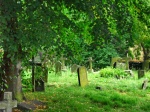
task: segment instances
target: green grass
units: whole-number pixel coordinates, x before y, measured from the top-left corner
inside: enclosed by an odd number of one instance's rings
[[[149,87],[147,90],[142,90],[141,87],[142,83],[145,78],[139,79],[135,78],[119,79],[119,80],[115,78],[106,78],[100,77],[99,73],[95,74],[88,74],[88,76],[89,84],[85,87],[83,88],[78,86],[78,79],[77,74],[72,74],[68,71],[69,72],[63,72],[62,76],[58,76],[53,73],[49,73],[49,80],[47,84],[46,83],[46,88],[45,92],[25,92],[25,96],[29,99],[34,99],[46,102],[47,109],[41,110],[38,111],[47,112],[150,112],[150,91]],[[97,86],[101,87],[101,89],[96,89]]]

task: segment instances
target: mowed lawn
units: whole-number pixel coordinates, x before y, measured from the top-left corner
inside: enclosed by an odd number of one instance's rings
[[[78,82],[78,78],[77,74],[72,74],[68,71],[69,72],[63,72],[61,76],[58,76],[53,73],[49,73],[49,78],[48,82],[45,86],[46,88],[45,92],[25,92],[25,96],[29,99],[34,99],[39,100],[46,103],[45,109],[42,108],[38,110],[35,111],[40,112],[40,111],[45,112],[150,112],[150,87],[149,87],[145,90],[140,89],[145,78],[137,79],[137,72],[133,72],[135,73],[135,77],[130,77],[122,79],[117,79],[113,77],[107,78],[100,77],[100,73],[94,73],[88,74],[88,85],[84,88],[79,86]]]

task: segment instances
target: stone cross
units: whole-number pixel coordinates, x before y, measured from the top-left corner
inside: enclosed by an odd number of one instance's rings
[[[66,69],[65,66],[65,60],[66,60],[68,59],[63,57],[63,55],[60,59],[62,64],[62,69]]]
[[[93,72],[92,65],[93,60],[92,57],[89,57],[88,61],[89,63],[89,71],[90,73]]]
[[[63,64],[59,61],[58,60],[55,64],[55,74],[61,75],[62,65]]]
[[[2,112],[12,112],[12,108],[17,107],[17,101],[16,100],[12,100],[12,92],[4,92],[4,101],[0,101],[0,109],[5,110]]]

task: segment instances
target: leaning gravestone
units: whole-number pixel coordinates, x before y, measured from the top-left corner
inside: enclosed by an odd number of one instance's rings
[[[0,111],[5,112],[12,112],[12,108],[17,107],[17,102],[15,99],[13,102],[12,97],[12,92],[4,92],[4,101],[0,101]]]
[[[78,68],[78,76],[79,86],[84,87],[88,84],[87,72],[86,67],[82,66]]]
[[[79,65],[75,64],[74,63],[71,67],[71,73],[77,73],[77,68],[78,70]]]
[[[148,85],[148,80],[146,80],[148,79],[144,80],[142,84],[142,88],[143,90],[147,89]]]
[[[62,65],[63,64],[59,61],[58,60],[55,64],[55,74],[61,75]]]

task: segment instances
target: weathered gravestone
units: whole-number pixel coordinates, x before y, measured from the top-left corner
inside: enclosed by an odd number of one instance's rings
[[[74,63],[71,67],[71,73],[77,73],[77,68],[78,70],[79,65],[75,64]]]
[[[88,69],[89,73],[93,72],[92,64],[93,60],[92,57],[89,57],[88,61],[89,63],[89,71]]]
[[[0,101],[0,111],[5,112],[12,112],[12,108],[17,107],[17,101],[16,100],[12,100],[12,92],[4,92],[4,101]]]
[[[41,79],[36,79],[35,82],[35,91],[45,91],[45,84],[43,80]]]
[[[40,81],[44,80],[44,82],[47,82],[48,78],[48,69],[46,65],[48,60],[49,59],[47,59],[43,57],[43,53],[42,52],[38,52],[37,56],[33,57],[35,56],[32,56],[32,60],[29,60],[29,61],[32,66],[32,86],[33,84],[32,89],[33,92],[37,90],[34,90],[39,87],[36,87],[37,84],[35,84],[35,81],[37,83],[37,80],[38,80],[38,83],[41,78],[42,80]],[[40,75],[40,78],[40,79],[39,79],[36,78],[39,77]],[[44,58],[44,62],[43,60]],[[40,85],[42,86],[44,85]],[[45,87],[41,87],[43,88]],[[39,70],[41,71],[38,71]]]
[[[145,90],[147,89],[148,85],[148,81],[149,80],[145,79],[142,84],[142,89]]]
[[[62,67],[62,63],[59,61],[58,60],[55,64],[55,74],[61,75],[62,73],[61,74]]]
[[[116,68],[117,64],[119,59],[122,59],[119,57],[115,57],[111,58],[111,60],[110,66],[112,66],[114,68]]]
[[[121,62],[120,63],[118,62],[116,66],[116,68],[117,68],[121,69],[126,70],[126,64]]]
[[[119,57],[115,57],[117,58],[112,58],[111,61],[111,66],[114,68],[118,68],[116,67],[122,68],[126,70],[130,69],[129,68],[129,62],[131,58],[129,57],[125,57],[121,58]]]
[[[138,70],[138,79],[142,78],[143,76],[144,78],[144,70]]]
[[[65,61],[68,59],[63,57],[63,55],[60,59],[62,64],[62,70],[65,71],[66,70]]]
[[[21,112],[33,112],[31,111],[36,112],[39,110],[42,110],[47,108],[46,105],[46,103],[36,100],[33,100],[29,101],[31,100],[27,101],[29,100],[18,103],[17,109],[21,110]],[[16,110],[16,112],[17,112],[17,111]]]
[[[79,86],[84,87],[88,84],[88,80],[86,67],[82,66],[78,68],[78,76]]]
[[[129,57],[123,57],[120,59],[118,59],[119,64],[120,63],[124,63],[123,69],[128,70],[129,70],[129,61],[132,59]]]

